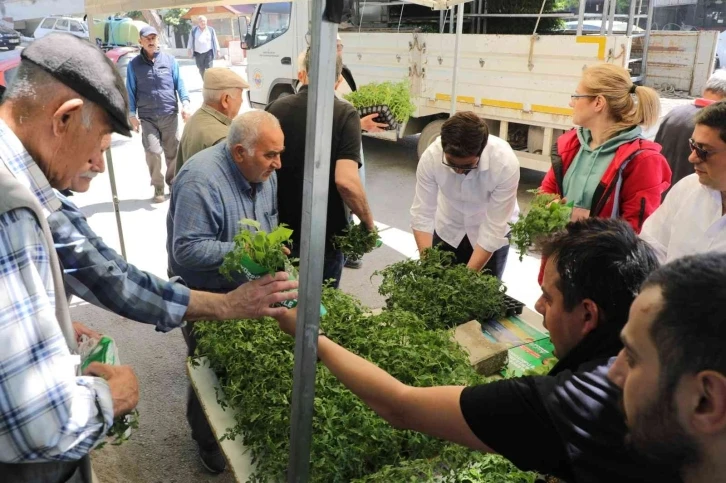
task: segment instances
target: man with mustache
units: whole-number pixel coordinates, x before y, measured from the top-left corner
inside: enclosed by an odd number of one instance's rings
[[[277,183],[276,171],[281,167],[281,155],[285,149],[284,136],[277,119],[267,112],[255,110],[238,115],[231,123],[226,141],[200,151],[185,163],[176,178],[167,217],[167,249],[170,274],[181,277],[190,288],[215,292],[242,290],[252,284],[242,273],[230,280],[218,272],[226,255],[235,248],[234,239],[241,229],[255,230],[250,226],[240,227],[240,220],[251,219],[260,222],[260,229],[269,233],[278,226]],[[197,442],[202,463],[210,473],[221,473],[226,468],[226,463],[196,395],[190,386],[187,404],[187,419],[192,431],[192,438]],[[194,354],[196,341],[191,322],[182,329],[190,356]]]
[[[191,115],[189,107],[189,96],[179,72],[179,66],[175,58],[158,50],[158,33],[154,27],[146,26],[139,31],[140,37],[141,52],[129,63],[126,82],[130,105],[130,122],[135,132],[141,131],[143,145],[154,191],[153,203],[160,203],[164,201],[164,182],[171,187],[176,171],[175,164],[179,145],[178,128],[178,102],[182,102],[182,118],[185,122]],[[161,175],[161,159],[164,155],[166,162],[166,175]]]
[[[723,344],[726,339],[726,254],[709,253],[681,258],[660,268],[649,277],[631,308],[629,319],[622,332],[623,348],[609,372],[609,378],[623,390],[623,405],[629,429],[627,440],[633,449],[644,455],[657,465],[668,465],[679,470],[684,483],[726,483],[726,355]]]
[[[721,101],[702,108],[694,118],[695,126],[689,142],[691,153],[688,159],[695,172],[674,185],[659,208],[645,221],[640,236],[655,249],[662,264],[684,256],[713,251],[726,252],[726,159],[726,101]]]

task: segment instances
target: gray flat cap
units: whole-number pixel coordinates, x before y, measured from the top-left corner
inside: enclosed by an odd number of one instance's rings
[[[130,136],[131,127],[128,120],[129,110],[128,96],[124,82],[112,61],[97,47],[88,41],[70,34],[53,33],[35,41],[21,53],[21,58],[42,68],[60,82],[102,108],[107,112],[114,131],[125,136]]]

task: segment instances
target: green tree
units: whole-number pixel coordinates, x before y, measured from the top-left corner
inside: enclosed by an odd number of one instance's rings
[[[163,17],[165,24],[173,26],[177,32],[183,35],[187,35],[191,30],[192,26],[189,20],[180,18],[183,16],[190,10],[187,8],[175,8],[167,10]]]

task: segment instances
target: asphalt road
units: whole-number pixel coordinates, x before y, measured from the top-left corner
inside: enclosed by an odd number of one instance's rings
[[[118,447],[109,445],[93,453],[94,467],[101,482],[232,482],[229,472],[215,477],[205,473],[198,460],[185,418],[186,375],[184,370],[185,346],[179,330],[164,334],[155,332],[153,327],[126,320],[78,300],[73,300],[72,318],[113,337],[117,343],[122,361],[133,366],[139,378],[141,388],[140,427],[129,441]],[[360,298],[369,307],[382,307],[383,299],[377,292],[378,281],[373,272],[416,253],[409,225],[409,209],[415,188],[416,138],[408,138],[396,143],[367,138],[364,142],[368,196],[376,221],[381,224],[384,246],[365,256],[363,267],[358,270],[345,269],[340,288]],[[167,262],[165,218],[169,203],[151,204],[152,194],[140,136],[135,135],[130,139],[119,137],[113,139],[112,153],[123,231],[128,259],[135,266],[165,278]],[[74,200],[88,216],[91,226],[110,246],[119,249],[119,238],[107,169],[106,174],[97,177],[88,193],[75,196]],[[520,263],[512,250],[504,278],[510,294],[532,307],[540,292],[536,283],[539,260],[529,257]],[[201,104],[201,80],[191,61],[183,61],[181,71],[196,107]],[[520,206],[525,209],[531,197],[527,190],[538,186],[544,174],[523,170],[519,196]]]

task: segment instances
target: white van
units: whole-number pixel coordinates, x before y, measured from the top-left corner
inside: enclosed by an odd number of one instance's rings
[[[83,20],[70,17],[62,17],[50,16],[44,18],[33,34],[35,39],[39,39],[53,32],[62,32],[71,34],[81,38],[89,38],[89,33],[86,25]]]

